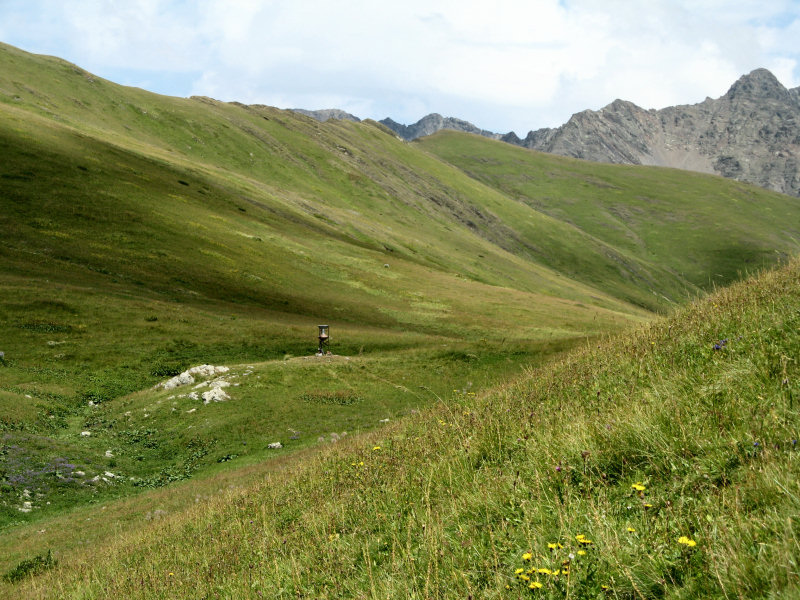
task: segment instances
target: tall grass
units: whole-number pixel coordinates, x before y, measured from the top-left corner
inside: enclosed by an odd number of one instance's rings
[[[783,597],[798,595],[798,422],[797,405],[800,346],[800,260],[789,266],[723,290],[661,322],[620,337],[588,345],[554,365],[531,371],[518,382],[478,398],[465,393],[379,433],[346,442],[262,483],[171,519],[163,526],[127,537],[87,560],[66,563],[16,589],[26,597],[122,597],[507,598],[614,598]]]

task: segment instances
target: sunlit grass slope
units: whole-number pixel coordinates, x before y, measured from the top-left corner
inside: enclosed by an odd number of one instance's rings
[[[431,465],[448,465],[450,438],[438,438],[449,417],[412,417],[411,434],[393,423],[439,401],[447,406],[570,347],[643,322],[755,266],[780,261],[797,250],[798,201],[728,181],[665,170],[594,165],[528,152],[480,138],[446,133],[413,145],[402,142],[377,123],[319,122],[288,111],[196,98],[169,98],[113,84],[56,58],[36,56],[0,44],[0,348],[6,355],[0,366],[0,570],[4,573],[50,547],[64,564],[82,544],[104,544],[112,535],[133,536],[149,502],[163,501],[177,511],[185,508],[189,491],[215,488],[218,476],[241,486],[266,459],[296,470],[302,461],[314,461],[312,448],[328,446],[334,432],[349,453],[365,442],[353,440],[359,432],[395,431],[397,444],[414,443],[402,460],[413,470],[424,455]],[[201,362],[231,366],[231,400],[206,405],[180,392],[152,388],[158,382]],[[370,453],[315,476],[326,486],[345,483],[343,502],[375,473],[356,469],[380,456]],[[317,323],[332,325],[334,354],[348,357],[310,362]],[[254,519],[263,532],[281,533],[309,508],[296,505],[277,523]],[[349,542],[341,556],[351,562],[361,551],[344,527],[327,533]],[[406,572],[391,595],[411,584],[420,596],[431,595],[415,573]],[[427,483],[400,469],[398,479],[421,489],[444,485],[445,478]],[[341,514],[346,519],[375,508],[368,494]],[[91,535],[63,528],[73,517],[95,523]],[[518,414],[501,396],[493,396],[500,421]],[[363,583],[341,580],[338,589],[364,593]],[[309,582],[289,561],[275,568]],[[93,512],[92,506],[105,506],[118,520]],[[413,530],[408,506],[397,517]],[[274,498],[279,515],[290,496]],[[435,570],[440,563],[421,557],[419,562]],[[476,433],[495,422],[482,416]],[[427,570],[427,582],[448,581]]]
[[[290,428],[302,432],[301,440],[287,445],[287,450],[305,447],[332,432],[356,432],[378,426],[380,419],[398,417],[469,380],[480,386],[578,338],[610,331],[647,316],[645,312],[537,268],[567,297],[483,283],[455,272],[371,249],[310,216],[294,217],[288,205],[266,206],[256,192],[243,202],[236,186],[213,174],[198,177],[171,165],[94,140],[35,117],[22,118],[12,111],[5,130],[0,123],[0,149],[7,160],[4,170],[0,317],[6,358],[0,372],[3,478],[0,525],[7,527],[37,521],[69,507],[166,485],[223,462],[264,459],[267,443],[288,440]],[[260,363],[277,360],[261,382],[243,383],[231,402],[207,407],[196,401],[174,406],[165,395],[127,396],[194,365]],[[331,323],[335,354],[371,356],[348,367],[290,363],[287,358],[314,353],[317,323]],[[369,407],[316,406],[303,401],[304,393],[334,394],[345,391]],[[86,485],[63,471],[84,471],[87,481],[108,471],[120,477],[112,486]],[[501,250],[493,254],[500,264],[524,267],[517,258]],[[432,234],[427,243],[446,249]]]
[[[271,222],[273,229],[315,233],[377,252],[381,258],[404,258],[477,281],[576,299],[581,293],[570,284],[580,280],[617,298],[651,309],[663,309],[709,288],[715,275],[721,284],[733,279],[741,266],[769,263],[798,249],[793,225],[800,214],[797,201],[718,179],[680,173],[681,186],[674,185],[672,172],[598,165],[579,167],[568,161],[526,151],[479,137],[446,132],[442,137],[452,149],[445,153],[438,144],[432,150],[462,169],[458,169],[411,144],[404,144],[374,123],[318,122],[291,112],[198,99],[168,98],[107,82],[57,58],[33,56],[4,45],[0,49],[0,100],[12,118],[30,119],[31,114],[81,132],[80,147],[90,137],[123,152],[145,155],[147,161],[178,170],[177,178],[190,186],[170,182],[174,196],[212,202],[197,195],[214,191],[225,196],[230,210],[260,208],[269,212],[254,217]],[[508,173],[497,177],[466,177],[481,171],[465,168],[458,154],[476,157],[486,172]],[[765,208],[746,239],[737,233],[749,226],[753,210],[740,210],[735,204],[752,204],[752,199]],[[708,215],[720,216],[725,231],[714,237]],[[646,233],[636,223],[644,202]],[[719,197],[733,199],[724,206],[714,200]],[[521,180],[527,187],[521,191],[512,182]],[[330,272],[313,274],[330,280]],[[25,137],[10,142],[25,145]]]
[[[501,228],[479,236],[462,219],[491,191],[371,125],[321,124],[289,112],[206,101],[162,97],[106,82],[58,59],[33,56],[4,45],[0,49],[0,150],[2,154],[2,277],[14,294],[5,294],[4,318],[12,327],[4,349],[12,360],[38,346],[50,332],[84,342],[67,347],[96,348],[94,357],[116,366],[124,348],[126,366],[144,361],[143,368],[157,371],[173,332],[147,321],[172,305],[187,313],[203,307],[209,317],[192,324],[204,332],[197,351],[172,362],[171,367],[218,354],[248,360],[280,356],[307,348],[307,331],[291,327],[325,320],[347,328],[372,327],[384,332],[482,338],[573,336],[618,326],[628,315],[638,319],[645,312],[526,259],[487,239],[491,234],[505,241]],[[220,313],[277,324],[260,330],[238,323],[208,324]],[[120,324],[104,314],[129,314],[124,337],[109,335]],[[230,345],[245,345],[240,353],[213,349],[227,329]],[[351,334],[337,338],[359,349],[365,340]],[[58,362],[87,356],[53,350]],[[107,325],[103,332],[85,322],[90,315]],[[385,343],[370,334],[371,348]],[[154,348],[150,334],[163,334]],[[193,141],[205,134],[207,144]],[[74,304],[85,297],[87,307]]]
[[[201,100],[166,98],[106,82],[58,59],[35,56],[0,46],[0,322],[5,359],[0,368],[0,480],[0,527],[6,529],[42,521],[74,506],[138,493],[212,470],[268,458],[267,443],[283,440],[287,452],[317,444],[319,436],[372,429],[472,382],[477,389],[584,337],[602,334],[648,318],[648,312],[516,254],[500,230],[467,223],[485,197],[500,195],[373,125],[321,124],[290,112]],[[177,403],[149,390],[157,382],[199,363],[229,364],[239,376],[252,364],[256,372],[226,404]],[[361,357],[350,365],[302,364],[290,358],[314,353],[317,323],[332,325],[334,354]],[[114,472],[113,484],[86,482]],[[336,403],[340,399],[359,399],[352,407]],[[70,476],[73,471],[85,472],[85,481]]]
[[[800,242],[800,204],[796,199],[751,186],[726,181],[719,177],[695,174],[675,169],[643,169],[621,165],[608,170],[601,164],[532,152],[511,145],[444,130],[436,135],[418,140],[419,145],[515,202],[569,224],[598,242],[614,249],[616,259],[630,271],[631,278],[644,277],[661,267],[691,285],[707,290],[739,279],[743,273],[796,253]],[[563,251],[561,239],[545,233],[530,236],[540,247],[545,263],[593,285],[601,285],[608,272],[599,265],[578,273],[569,264],[574,259]]]
[[[14,590],[25,597],[204,597],[425,598],[614,597],[623,598],[796,597],[798,590],[800,463],[797,450],[800,337],[800,261],[725,289],[663,321],[618,338],[591,344],[554,365],[533,371],[516,383],[478,398],[464,395],[369,437],[350,440],[251,487],[128,536],[82,560],[68,560]]]

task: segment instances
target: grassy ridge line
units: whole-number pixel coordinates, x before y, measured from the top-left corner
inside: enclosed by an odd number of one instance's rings
[[[244,181],[249,194],[274,207],[276,203],[325,234],[377,250],[390,258],[397,256],[481,282],[576,298],[568,280],[580,281],[620,299],[657,311],[695,295],[710,283],[699,264],[722,274],[717,284],[737,278],[741,265],[775,261],[769,252],[795,252],[798,242],[769,234],[783,223],[796,223],[800,205],[789,203],[789,212],[735,216],[726,228],[738,231],[754,216],[756,239],[751,243],[737,234],[704,239],[701,231],[676,229],[662,213],[647,222],[647,236],[623,213],[627,204],[641,210],[636,198],[662,186],[663,170],[580,165],[471,136],[442,135],[480,156],[484,169],[502,163],[500,177],[465,177],[482,171],[464,167],[462,159],[427,144],[403,144],[373,125],[344,122],[320,123],[298,114],[266,107],[251,107],[205,99],[168,98],[103,81],[62,60],[31,55],[7,46],[0,53],[5,68],[0,74],[1,102],[57,122],[201,175],[236,183],[234,194],[240,194]],[[679,187],[670,183],[657,200],[667,209],[685,193],[689,223],[708,212],[700,185],[704,178],[681,172]],[[747,188],[714,180],[734,201],[747,196]],[[521,176],[527,201],[517,201],[521,188],[512,180]],[[600,215],[595,214],[596,198],[602,198]],[[461,166],[464,172],[442,162],[441,158]],[[619,206],[606,207],[608,194]],[[550,177],[530,177],[540,172],[550,173]]]
[[[101,553],[105,558],[58,569],[19,588],[24,597],[259,597],[434,597],[513,598],[527,596],[531,582],[541,582],[544,597],[597,597],[609,593],[618,598],[755,597],[796,595],[800,501],[797,398],[800,391],[800,298],[797,291],[800,260],[786,267],[720,291],[667,320],[586,349],[488,396],[443,404],[402,425],[345,444],[290,473],[174,519],[157,531],[143,531]]]
[[[11,198],[31,211],[51,211],[53,224],[64,231],[86,229],[86,223],[63,211],[69,207],[82,207],[77,216],[85,219],[87,210],[110,226],[104,232],[80,231],[85,237],[107,237],[114,226],[125,230],[129,249],[143,225],[132,231],[129,224],[141,209],[153,210],[142,224],[159,230],[153,243],[162,242],[158,234],[192,239],[190,248],[201,248],[224,243],[233,252],[221,252],[226,259],[243,262],[234,252],[246,245],[273,274],[274,283],[291,280],[293,289],[310,286],[322,273],[309,271],[308,256],[314,256],[324,244],[332,267],[353,271],[352,254],[366,255],[377,266],[400,259],[486,283],[560,296],[630,311],[610,298],[598,298],[595,291],[503,250],[428,207],[422,219],[417,197],[426,193],[425,187],[390,198],[380,187],[379,202],[363,203],[378,192],[352,189],[352,182],[318,182],[326,186],[309,189],[309,182],[320,175],[296,170],[291,176],[290,191],[279,189],[271,171],[248,174],[203,162],[191,164],[178,157],[155,158],[99,138],[93,140],[13,107],[8,109],[9,123],[6,150],[11,158],[5,169],[37,176],[24,181],[4,181]],[[364,149],[375,149],[382,162],[399,160],[394,154],[403,145],[365,125],[355,135]],[[125,211],[129,223],[115,223],[106,205],[111,202]],[[298,152],[311,145],[306,132],[293,134],[292,148]],[[337,162],[323,171],[324,178],[339,177],[349,170]],[[175,251],[152,264],[152,253],[131,258],[150,258],[149,267],[167,264],[181,255]],[[36,215],[6,215],[11,226],[30,222]],[[62,190],[54,197],[40,187],[52,179]],[[108,260],[121,251],[117,243],[103,249]],[[243,290],[243,281],[226,281],[226,289]],[[322,275],[335,288],[339,283],[328,268]],[[424,185],[447,186],[430,175]],[[278,289],[274,301],[286,303],[286,293]],[[324,168],[333,158],[328,154],[321,154],[320,163]],[[352,303],[354,311],[372,303],[363,301]],[[28,152],[14,159],[14,153],[27,146]],[[290,298],[292,304],[302,304],[310,299]],[[449,176],[466,179],[451,167]],[[171,231],[176,222],[189,230]],[[266,242],[261,248],[253,244],[253,239]],[[271,294],[260,291],[258,297],[269,299]],[[297,279],[308,274],[307,286]],[[241,298],[252,302],[251,292]],[[393,213],[384,217],[383,211],[391,208]],[[242,236],[230,236],[235,228]],[[226,109],[246,112],[235,106]],[[19,233],[30,235],[24,226]],[[324,145],[334,147],[334,139]],[[205,274],[197,280],[204,284]]]
[[[527,262],[460,228],[448,236],[445,218],[417,221],[411,193],[396,205],[406,225],[383,227],[379,218],[348,213],[359,204],[312,202],[301,194],[221,166],[168,157],[168,151],[123,137],[81,132],[56,120],[7,104],[0,107],[0,152],[3,156],[0,237],[0,318],[8,361],[2,370],[0,406],[5,472],[12,485],[3,487],[0,512],[5,561],[18,562],[24,546],[14,546],[18,527],[46,526],[50,516],[88,501],[104,502],[139,489],[128,483],[99,488],[58,480],[58,462],[96,477],[108,470],[158,485],[208,467],[227,455],[241,455],[244,442],[256,452],[285,425],[305,430],[350,431],[376,426],[378,417],[365,409],[357,419],[316,409],[300,420],[302,389],[293,389],[289,401],[274,389],[247,391],[248,411],[227,404],[203,412],[202,426],[192,430],[214,449],[192,447],[174,414],[139,410],[135,419],[124,416],[125,395],[196,364],[256,362],[312,352],[316,322],[331,322],[336,336],[335,353],[352,354],[413,348],[418,359],[395,369],[425,371],[415,383],[458,376],[471,365],[436,356],[435,347],[459,339],[463,355],[477,351],[476,360],[498,360],[500,372],[578,337],[608,331],[647,317],[644,312]],[[384,401],[385,417],[394,417],[414,405],[373,385],[366,396]],[[390,254],[377,243],[400,234],[426,251]],[[365,127],[350,134],[384,142],[390,137]],[[477,279],[512,283],[512,275],[524,290],[481,284]],[[481,265],[465,257],[464,251],[486,253]],[[543,280],[554,295],[524,292],[538,287]],[[147,408],[153,401],[146,393],[134,405]],[[324,169],[324,159],[316,168],[333,177],[340,167]],[[355,387],[368,383],[358,374],[349,374]],[[278,406],[274,423],[261,410]],[[240,114],[243,108],[224,105],[219,111]],[[320,375],[301,382],[318,388]],[[23,512],[26,502],[36,503],[31,513]],[[355,225],[374,237],[359,237]],[[146,451],[139,446],[144,435],[149,437]],[[254,411],[257,427],[246,422]]]
[[[382,269],[386,254],[342,243],[335,234],[274,214],[275,206],[250,207],[244,214],[235,200],[235,190],[211,189],[192,179],[190,189],[178,182],[180,175],[131,156],[127,160],[129,170],[98,166],[85,173],[75,153],[70,160],[37,147],[31,131],[26,143],[35,153],[37,160],[18,158],[17,171],[34,173],[29,180],[8,182],[6,193],[11,204],[0,225],[17,230],[13,245],[35,250],[50,236],[58,236],[60,259],[86,265],[93,273],[108,271],[118,279],[148,284],[149,288],[168,293],[176,281],[184,291],[214,298],[224,288],[226,298],[304,312],[330,312],[322,303],[347,305],[350,319],[385,324],[391,321],[375,312],[369,293],[390,283],[397,275]],[[481,272],[523,273],[530,279],[538,268],[497,250]],[[592,289],[565,281],[556,284],[558,293],[587,302],[596,301],[615,308],[624,307],[608,298],[592,300]],[[36,134],[56,147],[71,148],[61,132],[45,127]],[[322,299],[298,296],[297,289],[313,289],[321,278],[326,281],[326,292]],[[443,241],[435,253],[458,258],[458,249]],[[436,227],[423,232],[428,245],[435,239]],[[59,194],[52,195],[47,184],[58,182]],[[462,269],[452,264],[445,278]],[[490,247],[481,241],[480,249],[490,254]],[[14,140],[6,146],[13,158]],[[86,189],[99,191],[96,196],[86,195]],[[520,287],[531,288],[531,283],[522,281]],[[165,192],[172,201],[165,203],[162,199]],[[25,263],[27,252],[16,261]],[[64,164],[75,168],[58,170]],[[120,212],[126,219],[117,223]],[[120,189],[119,182],[131,185]]]
[[[47,57],[38,57],[7,47],[3,55],[7,63],[7,88],[19,90],[14,102],[48,118],[55,118],[91,135],[195,171],[206,171],[224,179],[243,177],[253,182],[257,199],[265,192],[300,208],[299,217],[328,235],[339,236],[382,250],[387,244],[407,258],[431,265],[447,265],[450,271],[473,274],[479,280],[507,285],[523,265],[491,264],[483,268],[465,267],[457,257],[495,251],[458,227],[447,236],[456,239],[458,253],[437,248],[443,242],[430,240],[430,231],[409,208],[419,211],[419,199],[409,193],[403,181],[386,173],[409,172],[397,163],[396,150],[404,146],[372,126],[360,126],[357,134],[342,137],[342,130],[293,113],[265,107],[246,107],[204,99],[169,98],[105,82],[68,63]],[[380,184],[358,173],[365,158],[384,180]],[[396,233],[384,228],[373,229],[376,221],[393,221]],[[364,219],[352,214],[353,209],[368,210]],[[391,214],[382,219],[378,213],[392,207]],[[425,182],[442,187],[442,182]],[[24,86],[14,78],[26,80]]]

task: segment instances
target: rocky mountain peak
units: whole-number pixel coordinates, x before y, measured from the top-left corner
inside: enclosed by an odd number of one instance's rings
[[[605,111],[627,112],[631,113],[636,112],[641,112],[643,109],[632,102],[620,99],[617,99],[600,110]]]
[[[725,96],[715,100],[708,98],[700,104],[669,107],[658,110],[645,110],[629,102],[617,100],[598,111],[585,111],[576,114],[560,128],[531,131],[521,145],[533,149],[601,162],[656,165],[718,174],[800,197],[800,87],[788,91],[768,69],[756,69],[733,84]]]
[[[415,123],[411,125],[406,125],[400,124],[389,118],[384,119],[379,122],[391,129],[403,139],[410,140],[429,135],[443,129],[448,129],[483,135],[495,139],[499,139],[500,135],[495,133],[480,129],[471,123],[463,120],[451,117],[444,117],[437,113],[432,113],[425,116]]]
[[[700,104],[675,106],[657,110],[642,108],[629,101],[618,99],[599,110],[586,110],[572,115],[568,122],[556,128],[545,128],[529,132],[523,140],[512,131],[504,135],[480,129],[470,122],[433,113],[410,125],[405,125],[388,118],[379,121],[403,139],[411,140],[447,129],[472,133],[536,150],[602,162],[664,166],[718,174],[800,197],[800,87],[787,90],[768,69],[758,68],[738,79],[722,98],[707,98]],[[324,111],[299,111],[322,120],[329,118],[356,118],[343,111],[328,110]]]
[[[731,87],[725,96],[729,100],[765,100],[770,99],[785,102],[792,102],[792,94],[778,80],[769,70],[763,68],[759,68],[743,76],[736,82]]]
[[[355,122],[360,122],[361,119],[352,114],[340,109],[333,109],[311,110],[295,108],[291,111],[306,115],[319,121],[324,122],[331,119],[336,120],[347,120]]]

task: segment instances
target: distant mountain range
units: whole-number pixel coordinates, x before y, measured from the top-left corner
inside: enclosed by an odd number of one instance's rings
[[[663,166],[717,174],[795,196],[800,196],[800,87],[788,90],[767,69],[757,69],[739,79],[725,95],[717,99],[709,98],[698,104],[646,110],[628,101],[616,100],[598,111],[588,110],[575,114],[563,126],[530,131],[523,140],[513,132],[500,134],[484,130],[464,120],[433,114],[427,115],[411,126],[400,124],[389,118],[380,121],[404,139],[411,140],[446,129],[468,132],[545,152],[607,163]],[[297,111],[321,120],[332,118],[360,120],[349,113],[333,109],[320,111]]]

